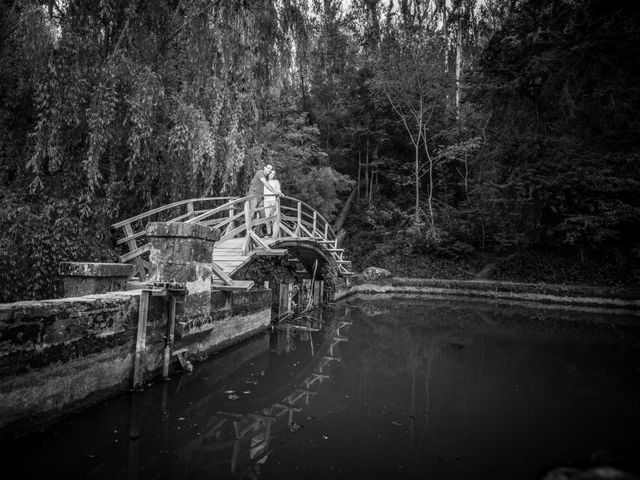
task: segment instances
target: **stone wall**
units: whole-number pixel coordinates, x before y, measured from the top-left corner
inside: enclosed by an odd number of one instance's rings
[[[96,402],[117,392],[128,390],[132,387],[140,294],[139,290],[61,299],[13,303],[0,305],[0,440],[41,427],[74,410]],[[267,328],[270,324],[271,290],[263,289],[246,292],[212,292],[210,315],[199,326],[194,319],[175,344],[174,349],[187,348],[192,360],[240,341]],[[162,368],[169,307],[169,296],[151,296],[149,306],[144,367],[145,382],[157,378]],[[174,356],[173,369],[179,365]]]
[[[212,315],[208,320],[202,319],[197,321],[192,320],[187,323],[182,323],[176,328],[180,338],[177,343],[177,348],[183,346],[188,348],[191,353],[216,351],[268,328],[271,320],[271,289],[253,289],[246,292],[238,291],[212,291],[211,305]]]
[[[12,425],[16,427],[45,423],[71,408],[81,405],[91,397],[99,398],[124,388],[131,375],[139,296],[137,292],[121,292],[73,298],[15,303],[0,305],[0,428]],[[154,325],[150,323],[149,338],[155,337]],[[155,323],[162,322],[153,305]]]

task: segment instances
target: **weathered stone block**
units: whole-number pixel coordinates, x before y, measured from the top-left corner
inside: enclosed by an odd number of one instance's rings
[[[197,281],[198,277],[198,269],[196,263],[187,264],[165,263],[157,264],[157,267],[152,278],[153,281],[161,281],[183,283]]]
[[[84,262],[62,262],[59,267],[59,272],[63,279],[63,285],[64,297],[72,297],[106,293],[112,291],[117,291],[126,290],[128,278],[133,275],[134,270],[134,266],[129,264],[104,263]]]

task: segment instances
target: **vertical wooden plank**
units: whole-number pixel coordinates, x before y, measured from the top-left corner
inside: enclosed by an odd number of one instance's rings
[[[301,202],[297,202],[297,225],[295,233],[296,237],[300,236],[301,226],[302,221],[301,218]]]
[[[313,226],[312,233],[313,237],[316,237],[317,235],[317,213],[314,209],[313,216]]]
[[[133,258],[132,261],[136,268],[134,273],[136,273],[141,281],[146,281],[146,271],[143,263],[140,258]],[[134,235],[133,227],[128,223],[122,227],[125,237],[128,237]],[[138,245],[136,239],[133,239],[126,242],[130,252],[138,248]]]
[[[328,238],[328,229],[329,225],[328,222],[325,222],[324,237],[325,240],[329,239]]]
[[[231,220],[227,227],[227,231],[226,229],[227,233],[235,228],[235,221]],[[233,218],[233,217],[235,214],[235,210],[233,205],[231,205],[229,209],[228,216],[229,218]]]
[[[306,278],[302,280],[302,287],[300,291],[299,302],[299,306],[302,311],[308,306],[310,300],[312,300],[312,280]]]
[[[141,293],[139,307],[138,323],[136,347],[134,363],[134,373],[133,388],[138,390],[142,386],[144,378],[144,359],[146,348],[146,337],[148,310],[149,298],[150,293],[149,290],[142,290]]]
[[[171,356],[171,352],[173,348],[174,340],[175,322],[176,306],[177,300],[175,295],[170,295],[169,299],[170,303],[167,324],[167,338],[164,351],[163,366],[163,379],[169,379],[169,369]]]
[[[281,317],[285,315],[285,314],[289,312],[289,284],[285,283],[281,283],[279,287],[279,295],[278,316]]]
[[[127,237],[132,236],[134,233],[131,224],[127,224],[122,227],[124,232],[126,238]],[[136,240],[137,239],[133,239],[126,242],[131,252],[132,251],[139,247],[138,246]]]
[[[275,208],[276,206],[275,218],[272,229],[272,238],[276,239],[280,237],[280,228],[281,216],[280,201],[280,197],[276,197]]]
[[[249,201],[245,201],[244,205],[244,209],[245,227],[246,228],[245,235],[245,239],[242,250],[243,255],[247,254],[250,248],[251,236],[250,237],[252,226],[252,214]]]
[[[314,306],[318,306],[322,303],[323,281],[315,281],[313,285],[313,302]]]

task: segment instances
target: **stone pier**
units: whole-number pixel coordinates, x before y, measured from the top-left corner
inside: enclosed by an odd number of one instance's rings
[[[188,291],[187,295],[177,313],[176,323],[180,327],[194,322],[203,323],[211,323],[212,314],[211,291],[213,274],[213,270],[211,266],[214,244],[220,237],[220,232],[216,229],[202,225],[178,222],[174,223],[148,223],[146,232],[148,240],[151,245],[150,260],[152,267],[150,282],[167,282],[183,284]]]

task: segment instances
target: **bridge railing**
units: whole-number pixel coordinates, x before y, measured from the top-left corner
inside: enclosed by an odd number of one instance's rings
[[[213,197],[184,200],[151,210],[112,225],[111,227],[122,230],[122,237],[115,243],[127,246],[129,251],[119,257],[120,261],[133,263],[141,280],[145,279],[150,266],[143,256],[149,251],[151,246],[146,240],[145,231],[147,223],[153,221],[197,223],[218,228],[221,233],[220,241],[236,238],[244,238],[242,250],[246,254],[256,248],[269,248],[255,230],[263,225],[270,224],[272,228],[270,238],[276,239],[280,238],[311,239],[322,242],[332,253],[338,262],[343,260],[338,248],[336,234],[327,220],[311,206],[296,198],[285,196],[276,196],[272,215],[267,215],[267,208],[263,205],[251,211],[249,204],[250,196],[244,197]]]
[[[279,209],[279,218],[280,228],[286,235],[279,236],[304,237],[320,239],[327,241],[336,241],[336,235],[333,229],[327,220],[311,206],[293,197],[284,196],[280,198]]]
[[[133,263],[135,267],[135,273],[144,281],[150,265],[143,257],[150,249],[150,245],[146,240],[146,224],[153,221],[170,223],[178,221],[184,221],[211,210],[216,205],[224,205],[235,197],[204,197],[206,198],[187,199],[159,207],[113,224],[112,228],[120,231],[120,238],[116,241],[116,245],[125,245],[128,251],[119,257],[119,261]]]

